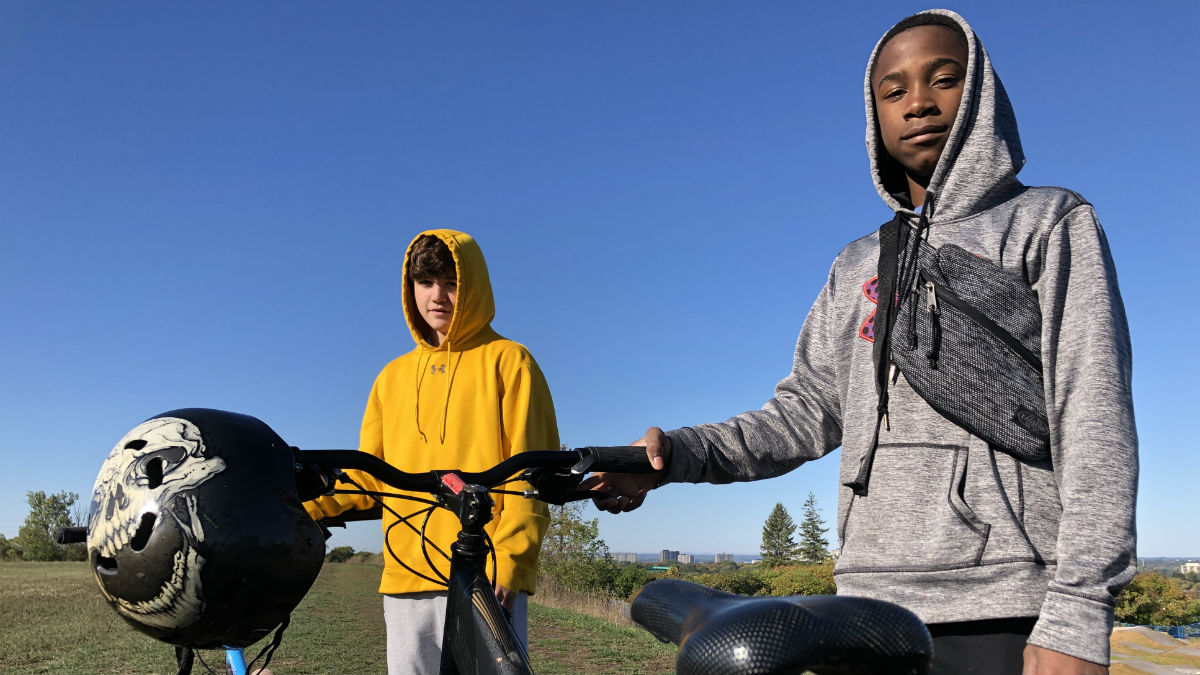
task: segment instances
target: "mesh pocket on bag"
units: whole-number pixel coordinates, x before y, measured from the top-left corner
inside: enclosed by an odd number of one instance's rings
[[[914,390],[941,415],[1000,450],[1029,461],[1041,461],[1049,457],[1049,436],[1040,359],[1040,311],[1034,290],[1022,279],[952,244],[935,250],[921,242],[920,281],[914,296],[901,303],[891,347],[892,358]]]

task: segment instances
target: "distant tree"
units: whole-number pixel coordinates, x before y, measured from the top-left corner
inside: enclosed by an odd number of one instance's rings
[[[351,559],[355,554],[355,549],[351,546],[339,546],[330,550],[326,556],[326,561],[332,563],[343,563]]]
[[[760,549],[763,563],[772,567],[788,563],[796,556],[797,545],[793,538],[796,528],[795,523],[781,503],[777,503],[765,522],[762,532],[762,543]]]
[[[566,505],[550,507],[550,522],[542,541],[540,560],[540,573],[551,577],[568,588],[583,591],[611,591],[619,570],[610,559],[607,545],[599,535],[598,519],[583,519],[583,502],[574,502]]]
[[[71,515],[71,508],[78,499],[78,494],[71,492],[61,492],[49,495],[43,491],[27,492],[30,512],[12,544],[21,551],[22,559],[29,561],[86,560],[86,550],[83,544],[58,545],[52,541],[49,533],[52,528],[77,526]]]
[[[829,529],[824,527],[824,523],[817,509],[814,493],[810,492],[804,506],[804,517],[799,527],[800,539],[797,549],[797,558],[802,562],[810,564],[817,564],[829,559],[828,542],[824,535]]]
[[[1175,581],[1162,574],[1154,572],[1144,572],[1136,575],[1130,583],[1116,598],[1115,618],[1119,621],[1141,625],[1183,625],[1200,621],[1200,603],[1188,598]]]
[[[350,561],[358,563],[366,563],[377,562],[382,558],[381,554],[374,553],[367,551],[356,551]]]
[[[18,559],[20,558],[20,552],[15,549],[12,542],[0,533],[0,561]]]

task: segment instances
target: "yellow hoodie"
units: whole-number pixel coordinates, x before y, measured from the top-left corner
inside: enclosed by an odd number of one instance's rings
[[[389,363],[375,380],[363,419],[359,449],[379,457],[401,470],[414,473],[435,470],[481,471],[514,454],[529,450],[558,449],[559,441],[553,404],[545,378],[526,347],[498,335],[490,326],[495,310],[492,289],[482,250],[469,235],[451,230],[428,231],[446,243],[454,257],[457,275],[457,297],[451,323],[441,346],[431,346],[417,329],[419,318],[408,272],[412,243],[404,259],[404,311],[416,348]],[[511,590],[533,592],[541,539],[548,523],[548,509],[544,503],[514,495],[495,494],[494,520],[486,527],[496,549],[497,583]],[[419,534],[385,509],[382,517],[385,563],[379,591],[388,594],[441,590],[445,587],[405,569],[395,558],[425,577],[439,578],[430,567],[430,561],[445,576],[450,563],[430,546],[427,560]],[[456,516],[439,507],[427,516],[422,513],[408,521],[448,555],[460,528]],[[371,496],[333,495],[306,503],[312,517],[333,516],[350,509],[365,510],[375,505]],[[388,496],[383,502],[403,518],[422,509],[425,505]],[[368,491],[398,492],[358,471],[346,472]],[[529,487],[518,481],[505,487],[517,491]],[[409,493],[429,500],[430,495]]]

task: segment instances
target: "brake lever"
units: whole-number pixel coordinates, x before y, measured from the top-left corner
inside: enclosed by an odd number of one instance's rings
[[[584,494],[576,490],[583,478],[583,473],[574,473],[574,468],[565,473],[560,469],[551,469],[543,467],[539,467],[523,472],[520,477],[532,486],[535,498],[550,504],[561,506],[570,501],[574,501],[587,497],[575,496]]]

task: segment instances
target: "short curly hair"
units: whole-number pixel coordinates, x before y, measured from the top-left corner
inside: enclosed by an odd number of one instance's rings
[[[410,280],[445,278],[456,278],[456,268],[453,256],[448,246],[436,235],[421,235],[413,244],[409,254],[409,265],[408,276]]]
[[[870,65],[873,69],[884,46],[899,34],[913,28],[930,25],[945,28],[953,34],[956,43],[969,53],[970,49],[967,38],[961,26],[949,17],[939,14],[920,13],[909,17],[901,21],[891,28],[881,41],[875,55],[875,61]]]

